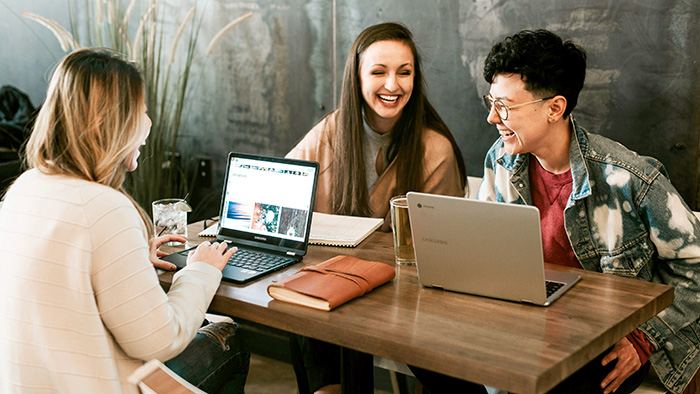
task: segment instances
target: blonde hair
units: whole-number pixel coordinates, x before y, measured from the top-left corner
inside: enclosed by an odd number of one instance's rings
[[[122,189],[127,169],[126,159],[142,142],[144,137],[141,133],[144,107],[144,81],[136,65],[123,59],[118,53],[102,48],[86,48],[71,53],[60,62],[50,81],[45,102],[40,110],[26,148],[26,159],[28,168],[35,168],[44,173],[68,175],[109,186],[121,192],[130,199],[139,212],[150,235],[153,226],[146,212]]]

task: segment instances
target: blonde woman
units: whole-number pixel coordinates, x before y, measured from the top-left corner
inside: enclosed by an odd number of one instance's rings
[[[225,245],[204,243],[190,254],[187,267],[176,274],[168,294],[161,289],[153,264],[161,264],[156,248],[173,237],[150,238],[152,223],[142,208],[121,188],[127,171],[136,170],[139,147],[145,143],[151,124],[145,108],[143,80],[137,68],[106,49],[82,49],[66,56],[56,69],[26,149],[27,170],[8,190],[0,216],[0,387],[0,392],[103,393],[137,393],[137,388],[127,383],[127,377],[147,359],[161,359],[181,376],[208,392],[242,393],[248,369],[249,354],[236,334],[236,324],[220,323],[203,327],[204,314],[220,282],[222,269],[236,248],[227,251]]]

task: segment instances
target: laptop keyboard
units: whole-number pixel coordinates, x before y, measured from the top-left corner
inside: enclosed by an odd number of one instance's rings
[[[547,297],[549,297],[565,285],[564,283],[551,281],[545,281],[546,283],[546,293]]]
[[[231,258],[227,263],[227,265],[258,272],[264,272],[268,270],[273,269],[279,266],[283,266],[296,261],[295,257],[291,257],[279,255],[274,255],[267,253],[244,249],[239,249]],[[187,256],[190,251],[195,248],[190,248],[177,253]]]
[[[259,272],[263,272],[278,266],[287,264],[296,260],[292,257],[274,255],[243,249],[239,249],[231,258],[228,262],[227,265],[233,266]]]

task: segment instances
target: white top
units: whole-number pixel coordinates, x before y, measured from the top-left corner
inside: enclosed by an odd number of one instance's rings
[[[221,279],[221,274],[216,268],[201,262],[193,263],[175,275],[170,291],[166,295],[149,260],[149,250],[140,216],[127,197],[114,189],[95,183],[68,177],[43,174],[36,170],[29,170],[22,175],[11,188],[0,211],[0,393],[137,393],[137,388],[127,383],[127,377],[147,359],[167,360],[179,354],[194,337]]]

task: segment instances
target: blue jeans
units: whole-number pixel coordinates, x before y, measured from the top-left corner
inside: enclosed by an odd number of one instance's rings
[[[211,394],[243,394],[249,367],[250,353],[240,334],[236,334],[239,328],[237,323],[218,322],[206,325],[201,328],[193,340],[179,355],[164,364],[187,381],[204,391]]]

